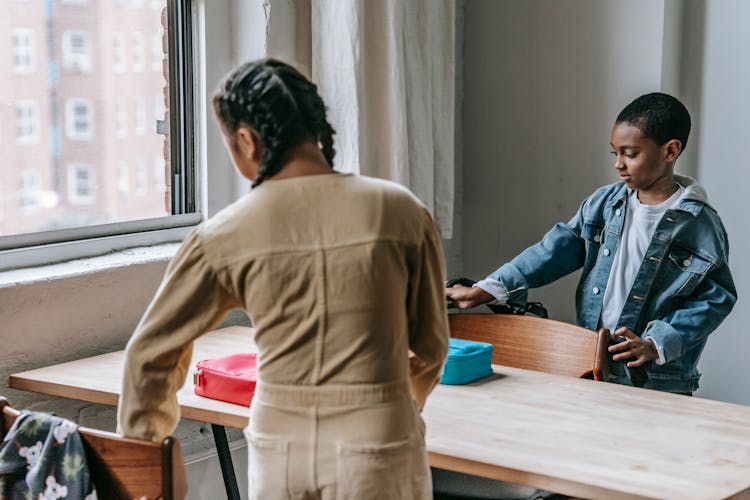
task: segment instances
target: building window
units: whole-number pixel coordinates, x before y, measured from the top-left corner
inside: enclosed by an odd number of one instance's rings
[[[113,68],[116,73],[124,73],[126,68],[126,47],[124,35],[120,32],[113,32]]]
[[[81,31],[67,31],[63,33],[62,41],[63,53],[63,65],[66,70],[80,72],[89,72],[91,69],[91,46],[89,34]]]
[[[117,188],[118,196],[123,200],[127,200],[129,196],[130,190],[130,178],[128,164],[126,161],[120,160],[117,164]]]
[[[3,220],[4,216],[4,202],[5,200],[3,186],[1,178],[0,180],[0,221]],[[0,234],[2,234],[1,231]]]
[[[144,98],[139,96],[140,97],[136,97],[135,104],[135,123],[134,130],[137,135],[144,135],[146,131],[146,125],[147,115],[146,106]]]
[[[115,133],[118,138],[125,138],[128,133],[128,121],[127,102],[127,98],[123,96],[119,96],[116,100],[115,121]]]
[[[140,196],[145,195],[147,191],[148,181],[148,173],[146,160],[142,158],[139,158],[136,163],[135,180],[135,193]]]
[[[163,35],[161,32],[161,28],[158,29],[156,34],[152,35],[151,42],[151,69],[155,71],[161,71],[163,67],[164,54],[163,41]]]
[[[13,73],[31,73],[35,71],[36,65],[35,44],[34,31],[30,29],[16,29],[12,31]]]
[[[135,32],[132,34],[133,52],[133,56],[132,67],[133,71],[143,71],[145,63],[145,55],[144,38],[143,33],[139,32]]]
[[[35,143],[39,141],[39,131],[40,129],[38,104],[35,100],[27,99],[16,101],[16,118],[17,142],[23,144]]]
[[[91,140],[93,137],[93,123],[94,119],[93,106],[91,100],[80,98],[69,98],[66,102],[65,108],[66,134],[69,139],[78,140]]]
[[[154,120],[164,120],[165,118],[166,109],[164,101],[164,96],[160,94],[156,94],[154,97]]]
[[[18,198],[19,206],[23,211],[30,211],[34,209],[38,206],[39,202],[40,186],[41,186],[39,170],[34,169],[26,169],[21,171],[19,177],[19,194]]]
[[[78,205],[85,205],[92,204],[95,199],[95,171],[92,165],[77,164],[68,166],[68,200],[71,204]]]
[[[166,191],[166,162],[163,156],[157,156],[154,161],[154,188],[155,192],[162,193]]]

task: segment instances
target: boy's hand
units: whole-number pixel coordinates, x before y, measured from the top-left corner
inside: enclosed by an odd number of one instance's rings
[[[479,287],[468,287],[461,285],[454,285],[453,287],[447,288],[445,290],[446,297],[452,300],[459,309],[466,309],[478,306],[495,300],[495,297]]]
[[[612,359],[618,361],[630,358],[637,358],[627,363],[627,367],[635,367],[643,365],[645,362],[658,359],[658,353],[654,344],[649,338],[645,340],[635,334],[625,326],[615,331],[614,336],[624,338],[625,341],[609,346],[608,351],[615,354]]]

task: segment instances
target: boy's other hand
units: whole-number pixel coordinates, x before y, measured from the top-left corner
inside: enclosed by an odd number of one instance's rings
[[[496,298],[481,288],[477,287],[468,287],[461,285],[454,285],[453,287],[447,288],[445,290],[446,297],[454,302],[459,309],[466,309],[478,306],[495,300]]]
[[[615,354],[612,359],[616,361],[624,360],[632,357],[634,360],[627,363],[627,367],[637,367],[642,365],[646,362],[658,359],[658,353],[654,344],[649,338],[645,340],[638,336],[626,327],[622,327],[615,331],[614,336],[624,338],[625,341],[609,346],[608,351]]]

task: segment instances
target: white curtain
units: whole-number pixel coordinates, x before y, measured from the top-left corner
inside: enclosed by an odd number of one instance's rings
[[[451,238],[454,191],[455,5],[454,0],[312,0],[310,6],[312,76],[329,108],[329,117],[336,132],[336,169],[393,180],[411,189],[430,209],[444,238]]]

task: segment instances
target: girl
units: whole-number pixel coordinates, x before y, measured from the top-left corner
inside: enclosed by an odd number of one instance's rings
[[[333,171],[333,132],[315,86],[289,65],[268,59],[245,64],[227,76],[212,102],[234,165],[254,185],[250,193],[192,231],[168,267],[164,281],[129,342],[118,423],[124,435],[157,440],[171,433],[179,419],[175,394],[185,379],[193,340],[219,323],[229,309],[243,307],[254,321],[259,358],[259,380],[251,407],[248,429],[250,498],[273,498],[432,499],[420,409],[438,379],[447,350],[448,330],[443,291],[443,260],[438,236],[429,213],[409,191],[392,183]]]

